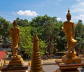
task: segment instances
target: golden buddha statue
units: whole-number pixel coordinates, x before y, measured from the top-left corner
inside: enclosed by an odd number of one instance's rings
[[[66,16],[67,20],[67,21],[64,22],[63,26],[63,30],[67,39],[67,47],[69,52],[72,51],[74,46],[75,46],[77,42],[78,41],[74,39],[75,34],[74,31],[74,23],[70,21],[71,19],[71,15],[69,9],[68,12]]]
[[[75,33],[74,28],[74,23],[69,20],[71,20],[71,16],[70,11],[69,9],[68,12],[66,16],[67,19],[68,20],[63,23],[63,27],[62,28],[64,32],[67,39],[67,45],[68,51],[67,49],[66,56],[65,54],[62,58],[62,61],[65,63],[70,63],[68,64],[73,63],[80,63],[82,61],[80,59],[76,54],[74,47],[76,46],[77,40],[76,41],[74,37],[75,35],[74,31]]]
[[[21,56],[19,54],[18,56],[18,51],[19,45],[18,47],[19,39],[19,28],[17,26],[16,21],[13,22],[13,27],[11,28],[9,32],[10,32],[11,39],[12,43],[12,51],[13,55],[12,59],[9,63],[9,67],[11,64],[12,66],[17,65],[18,65],[22,66],[23,64],[23,60]]]
[[[3,72],[16,72],[14,71],[19,72],[26,72],[26,71],[28,68],[28,66],[26,66],[25,67],[24,62],[21,56],[22,55],[18,55],[18,50],[19,36],[19,27],[18,29],[17,24],[15,20],[13,23],[13,26],[9,31],[11,37],[12,45],[12,51],[13,55],[10,61],[9,62],[9,63],[6,68],[3,68]]]
[[[43,67],[42,69],[41,59],[40,52],[39,43],[39,39],[37,35],[34,35],[33,38],[33,51],[31,63],[31,68],[30,72],[44,72]]]
[[[12,45],[13,55],[16,55],[17,53],[19,40],[19,30],[15,21],[13,22],[13,26],[10,30],[10,34],[12,42]]]

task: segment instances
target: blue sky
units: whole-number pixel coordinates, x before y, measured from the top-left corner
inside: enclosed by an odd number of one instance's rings
[[[68,9],[68,7],[71,11],[72,17],[72,21],[76,21],[75,22],[79,19],[83,19],[82,20],[84,19],[84,0],[0,0],[0,16],[1,16],[5,18],[10,21],[12,21],[18,17],[22,19],[29,19],[29,20],[36,16],[40,16],[41,14],[41,16],[46,14],[50,16],[54,16],[58,17],[58,20],[62,20],[64,21],[66,17],[65,18],[66,14],[66,13]]]

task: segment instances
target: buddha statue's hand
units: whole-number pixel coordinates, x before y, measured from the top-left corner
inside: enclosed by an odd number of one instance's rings
[[[72,38],[72,42],[74,43],[78,43],[76,42],[78,41]]]

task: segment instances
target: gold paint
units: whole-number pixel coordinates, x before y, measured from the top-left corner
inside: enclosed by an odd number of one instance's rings
[[[40,52],[39,47],[39,39],[37,35],[36,34],[33,38],[33,51],[31,64],[31,68],[30,72],[44,72],[42,67],[41,60]]]
[[[62,61],[65,63],[80,63],[81,61],[79,57],[77,56],[75,51],[74,48],[76,45],[77,41],[74,36],[75,36],[74,25],[74,23],[69,20],[71,20],[71,16],[70,11],[69,9],[68,12],[66,16],[67,19],[68,20],[63,23],[63,27],[62,28],[65,34],[67,41],[67,45],[68,51],[67,51],[65,56],[62,57]]]

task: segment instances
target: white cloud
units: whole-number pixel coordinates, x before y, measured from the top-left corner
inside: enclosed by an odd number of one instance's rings
[[[63,20],[61,18],[57,18],[58,22],[59,21]]]
[[[79,14],[81,15],[75,16],[74,15],[73,19],[80,20],[84,20],[84,14]]]
[[[84,2],[80,2],[72,6],[72,12],[84,12]]]
[[[29,10],[26,10],[22,11],[24,10],[20,10],[16,13],[19,15],[30,16],[37,16],[39,14],[37,12]]]
[[[75,20],[79,20],[79,19],[83,20],[84,23],[84,1],[80,0],[78,0],[79,2],[72,6],[72,8],[73,18],[71,19]]]

